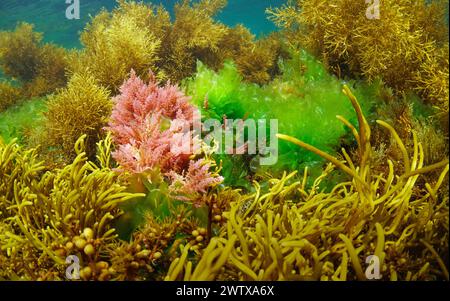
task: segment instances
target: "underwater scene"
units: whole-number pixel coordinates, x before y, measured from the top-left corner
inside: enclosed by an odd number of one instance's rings
[[[152,1],[110,0],[0,0],[0,280],[161,281],[400,281],[449,280],[449,53],[448,0],[156,0]]]

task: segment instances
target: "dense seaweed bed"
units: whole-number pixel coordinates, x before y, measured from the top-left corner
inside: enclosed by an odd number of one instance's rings
[[[448,101],[449,97],[447,1],[384,0],[380,19],[368,19],[365,1],[298,0],[267,11],[268,18],[281,30],[258,38],[242,25],[230,27],[213,18],[227,5],[225,0],[180,1],[173,8],[173,16],[163,6],[120,0],[112,11],[103,10],[89,21],[80,36],[81,48],[70,50],[45,41],[31,24],[21,23],[12,31],[0,31],[0,68],[5,78],[0,81],[0,280],[66,280],[75,257],[81,268],[68,278],[86,280],[367,280],[371,275],[383,280],[448,280],[449,199],[448,194]],[[188,131],[190,152],[174,151],[172,146],[181,142],[180,124],[205,126],[211,120],[277,120],[277,163],[265,166],[260,143],[256,154],[248,151],[252,145],[232,145],[232,153],[221,153],[217,145]],[[257,134],[271,133],[271,124],[263,123]],[[231,138],[249,135],[238,131]],[[378,260],[374,271],[370,258]]]

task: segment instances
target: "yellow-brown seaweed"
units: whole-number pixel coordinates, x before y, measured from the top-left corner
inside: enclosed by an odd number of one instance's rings
[[[86,137],[82,136],[75,145],[76,157],[71,163],[60,169],[47,171],[42,162],[37,162],[36,149],[24,150],[13,141],[7,145],[0,145],[0,226],[3,230],[0,234],[0,278],[11,279],[40,280],[65,279],[66,257],[70,255],[77,255],[85,268],[98,264],[107,245],[113,242],[117,236],[111,222],[122,214],[117,205],[127,200],[141,195],[126,192],[126,187],[116,181],[117,175],[106,166],[98,166],[87,160],[84,142]],[[99,152],[108,151],[101,148]]]
[[[377,122],[392,134],[403,154],[403,159],[406,170],[402,173],[396,172],[394,163],[388,159],[388,173],[371,174],[371,162],[370,129],[362,114],[356,99],[348,88],[344,86],[344,92],[352,102],[358,115],[359,129],[352,128],[359,146],[360,161],[357,166],[343,150],[344,162],[294,138],[279,134],[279,138],[287,140],[316,153],[331,162],[309,190],[306,186],[307,169],[302,180],[294,180],[295,172],[270,181],[272,185],[267,193],[263,193],[259,185],[255,183],[256,192],[233,203],[230,210],[223,214],[227,220],[220,233],[199,256],[197,269],[192,261],[186,260],[187,248],[182,249],[184,256],[173,262],[167,274],[166,280],[195,280],[199,274],[203,279],[217,280],[366,280],[365,263],[368,256],[375,255],[379,257],[381,278],[387,280],[425,280],[448,279],[448,269],[441,257],[448,252],[448,197],[441,189],[447,176],[449,167],[448,159],[429,166],[423,166],[423,148],[415,138],[413,155],[409,154],[393,128],[382,121]],[[318,190],[320,182],[336,167],[349,174],[351,180],[337,184],[329,193]],[[437,182],[426,184],[423,190],[416,186],[417,179],[423,174],[437,169],[441,171]],[[341,118],[346,125],[351,124]]]

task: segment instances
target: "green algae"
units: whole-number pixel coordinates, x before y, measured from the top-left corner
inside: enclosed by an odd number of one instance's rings
[[[7,143],[11,141],[12,139],[17,138],[20,143],[25,143],[26,135],[29,131],[39,127],[42,121],[42,114],[46,109],[45,98],[37,98],[28,100],[9,108],[0,114],[0,137]]]
[[[220,71],[215,72],[199,62],[197,74],[183,83],[188,95],[192,95],[192,101],[201,108],[203,119],[214,118],[219,120],[228,119],[278,119],[279,132],[288,133],[329,152],[333,152],[339,149],[349,132],[335,116],[340,114],[354,124],[357,119],[351,106],[341,91],[343,82],[328,73],[323,65],[305,51],[292,52],[290,59],[280,62],[281,75],[268,85],[261,86],[249,83],[245,83],[232,62],[228,61]],[[275,166],[261,167],[253,160],[248,167],[249,169],[278,171],[302,169],[307,166],[322,169],[323,160],[314,154],[297,148],[290,144],[280,141],[278,162]],[[379,87],[377,83],[371,85],[353,82],[356,88],[356,94],[362,101],[364,113],[370,113],[373,104],[377,99],[376,93]],[[232,160],[232,163],[224,162],[224,173],[231,177],[235,177],[233,183],[238,183],[246,175],[242,169],[236,170],[235,166],[243,165],[242,158],[230,158],[230,156],[219,156],[221,161]],[[244,158],[244,161],[251,161],[251,158]]]

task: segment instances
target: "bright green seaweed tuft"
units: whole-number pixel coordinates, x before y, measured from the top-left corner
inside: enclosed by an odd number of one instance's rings
[[[193,95],[193,102],[202,108],[202,118],[231,119],[278,119],[279,132],[288,133],[328,151],[333,152],[338,149],[348,132],[340,121],[336,119],[336,115],[341,115],[351,121],[355,121],[356,116],[341,90],[342,82],[328,73],[322,64],[304,51],[291,53],[291,58],[280,63],[281,75],[269,84],[261,87],[255,84],[244,83],[234,64],[230,61],[225,64],[223,69],[216,73],[199,62],[197,75],[183,82],[188,94]],[[279,148],[279,157],[277,165],[269,167],[276,170],[289,169],[296,169],[307,165],[311,166],[323,163],[321,159],[315,155],[280,141]],[[365,111],[369,111],[376,96],[377,86],[365,86],[357,83],[357,95],[362,97]]]

